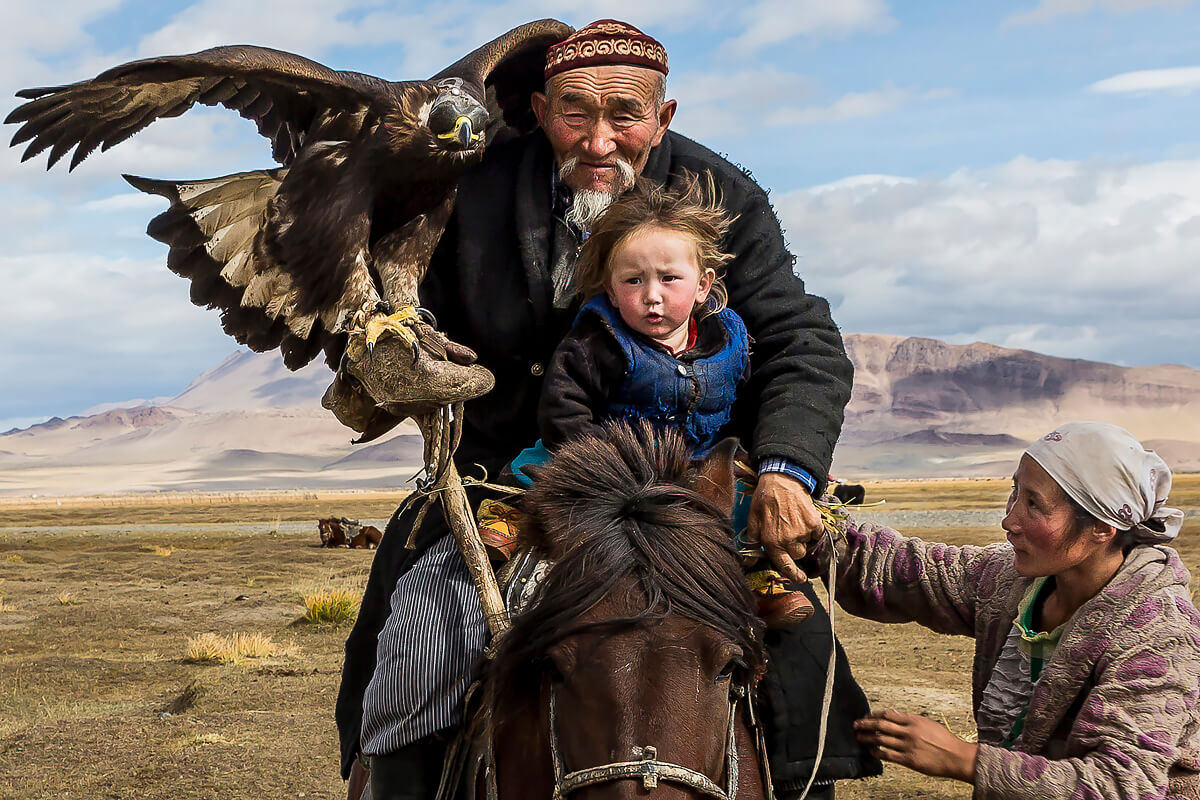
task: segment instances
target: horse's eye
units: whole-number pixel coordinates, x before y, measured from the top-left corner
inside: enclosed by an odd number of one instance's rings
[[[555,683],[564,683],[564,675],[556,662],[551,658],[545,658],[543,668],[545,676]]]
[[[733,658],[720,671],[717,676],[717,681],[722,682],[730,680],[737,671],[745,668],[747,666],[741,658]]]

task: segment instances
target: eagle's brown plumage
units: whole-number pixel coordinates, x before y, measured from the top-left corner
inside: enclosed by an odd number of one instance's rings
[[[452,209],[458,175],[482,156],[483,147],[505,128],[527,131],[535,125],[528,97],[541,86],[545,50],[572,30],[551,19],[519,26],[425,81],[392,82],[355,72],[336,71],[294,54],[253,46],[218,47],[189,55],[152,58],[121,65],[73,85],[22,90],[17,96],[28,99],[4,121],[21,125],[11,144],[28,143],[23,161],[49,150],[48,169],[73,150],[71,170],[96,149],[113,147],[160,118],[182,114],[196,103],[225,106],[254,121],[281,166],[198,181],[169,181],[125,176],[136,188],[168,198],[171,208],[150,222],[149,235],[170,245],[169,268],[190,280],[193,303],[219,309],[225,331],[258,352],[280,347],[287,366],[296,370],[324,351],[331,367],[339,364],[351,322],[362,312],[417,304],[417,288]],[[432,106],[448,102],[469,116],[481,103],[488,114],[483,136],[467,145],[434,133],[427,123]]]

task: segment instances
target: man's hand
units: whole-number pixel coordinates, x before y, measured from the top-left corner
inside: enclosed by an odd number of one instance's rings
[[[880,759],[905,766],[926,775],[951,778],[974,784],[978,745],[960,739],[940,724],[921,716],[884,709],[854,723],[859,742],[870,746],[874,754]]]
[[[759,543],[776,569],[786,578],[794,582],[803,582],[808,579],[795,562],[806,554],[805,543],[816,537],[822,529],[821,518],[805,485],[788,475],[778,472],[761,473],[751,503],[746,535],[749,544]]]

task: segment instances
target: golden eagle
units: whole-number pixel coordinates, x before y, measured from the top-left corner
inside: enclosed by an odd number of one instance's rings
[[[225,106],[254,121],[281,167],[192,181],[170,181],[124,176],[137,189],[167,197],[171,207],[151,222],[148,234],[170,245],[168,268],[191,281],[191,301],[220,311],[224,331],[257,352],[280,347],[286,366],[298,370],[323,350],[329,365],[337,369],[353,333],[370,347],[383,330],[394,330],[419,355],[414,327],[428,335],[433,329],[419,323],[417,289],[452,210],[459,174],[480,160],[486,144],[506,131],[526,132],[536,125],[528,98],[541,88],[545,51],[573,30],[558,21],[544,20],[517,27],[424,81],[393,82],[354,72],[336,71],[294,54],[253,46],[222,46],[191,54],[133,61],[76,84],[19,91],[26,100],[4,122],[21,124],[11,144],[29,142],[22,161],[49,150],[48,169],[73,150],[71,170],[98,147],[107,150],[160,118],[181,115],[196,103]],[[474,355],[439,336],[431,351],[465,363]]]

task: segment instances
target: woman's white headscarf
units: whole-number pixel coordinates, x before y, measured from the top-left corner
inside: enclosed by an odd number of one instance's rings
[[[1135,539],[1143,543],[1160,543],[1174,540],[1182,525],[1184,512],[1164,506],[1172,484],[1171,471],[1162,458],[1152,451],[1147,451],[1129,432],[1115,425],[1087,421],[1064,424],[1029,446],[1026,451],[1064,490],[1073,499],[1097,519],[1120,530],[1133,530]]]

